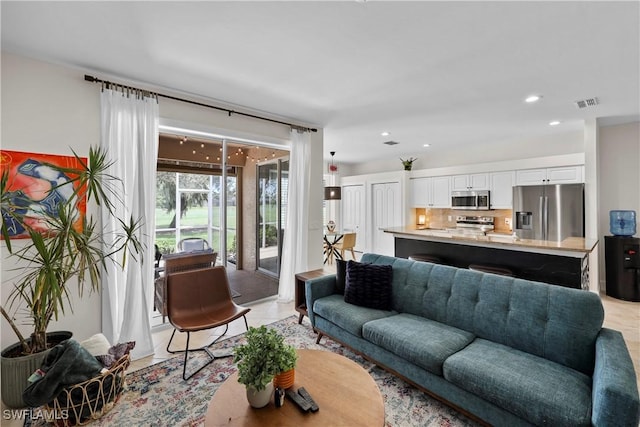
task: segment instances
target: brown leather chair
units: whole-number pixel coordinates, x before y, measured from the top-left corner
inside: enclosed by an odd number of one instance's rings
[[[167,279],[169,275],[178,272],[215,266],[217,256],[217,252],[210,250],[188,253],[180,253],[168,254],[163,256],[164,262],[164,268],[158,270],[158,276],[155,280],[154,285],[154,303],[155,307],[160,313],[164,319],[167,315],[167,304],[166,300],[167,290]]]
[[[169,274],[167,282],[167,313],[170,322],[175,328],[167,345],[167,352],[174,353],[184,351],[183,379],[187,380],[212,362],[216,357],[208,348],[226,334],[230,322],[243,316],[248,331],[246,316],[250,309],[235,304],[232,299],[225,267],[221,266]],[[225,325],[224,332],[207,345],[196,349],[189,349],[190,333],[214,328]],[[189,351],[205,351],[211,360],[186,377],[186,371]],[[176,331],[187,332],[186,346],[184,350],[171,350],[170,346]],[[233,354],[226,354],[218,357],[229,357]]]

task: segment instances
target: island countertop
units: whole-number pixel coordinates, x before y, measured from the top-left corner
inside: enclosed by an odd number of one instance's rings
[[[393,227],[384,229],[384,231],[392,234],[396,237],[412,239],[445,242],[490,247],[500,249],[507,249],[541,253],[561,253],[576,257],[581,257],[585,256],[593,250],[599,241],[593,239],[588,239],[577,237],[571,237],[559,242],[551,241],[515,238],[510,234],[489,233],[483,236],[467,235],[463,235],[452,233],[446,230],[438,229],[417,229],[414,227]]]

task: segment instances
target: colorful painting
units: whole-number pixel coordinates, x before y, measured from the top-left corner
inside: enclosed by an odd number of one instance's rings
[[[8,229],[10,238],[15,239],[28,238],[28,234],[22,224],[11,215],[11,211],[26,217],[24,222],[30,227],[43,233],[48,232],[48,225],[44,218],[56,214],[60,203],[64,203],[72,197],[77,183],[68,183],[75,177],[62,172],[54,167],[73,168],[82,168],[81,162],[75,157],[32,153],[4,150],[0,150],[0,172],[9,171],[9,178],[2,207],[2,217]],[[74,223],[79,231],[86,214],[86,199],[83,193],[78,202],[78,217]],[[82,157],[82,162],[88,161]]]

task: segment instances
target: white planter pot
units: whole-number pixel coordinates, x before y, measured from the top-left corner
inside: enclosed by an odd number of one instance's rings
[[[266,385],[265,389],[260,391],[256,391],[254,387],[247,387],[246,390],[247,398],[251,407],[256,408],[261,408],[267,405],[270,401],[274,390],[273,383],[271,382]]]

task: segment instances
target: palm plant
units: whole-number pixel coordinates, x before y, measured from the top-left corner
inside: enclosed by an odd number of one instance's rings
[[[87,162],[73,152],[79,166],[71,168],[42,163],[47,167],[64,175],[68,179],[50,189],[49,193],[61,189],[69,198],[61,198],[54,209],[23,208],[29,204],[23,192],[10,192],[10,177],[7,170],[3,171],[0,183],[0,198],[3,221],[1,230],[10,258],[14,258],[19,266],[12,271],[17,271],[7,303],[9,311],[14,307],[27,309],[27,316],[34,327],[29,340],[23,336],[17,326],[15,317],[0,306],[1,312],[16,334],[21,344],[23,354],[32,354],[47,350],[47,329],[51,320],[60,318],[68,308],[72,311],[69,285],[72,278],[76,278],[80,298],[87,289],[91,292],[99,290],[101,273],[107,262],[115,262],[124,267],[128,256],[142,256],[142,247],[136,236],[142,221],[131,218],[126,222],[118,218],[119,230],[114,231],[104,230],[88,215],[79,220],[78,206],[85,198],[106,210],[110,216],[116,217],[116,205],[124,202],[117,196],[123,191],[118,186],[120,179],[107,173],[113,161],[108,160],[106,149],[91,146]],[[19,248],[13,249],[10,238],[10,230],[22,229],[28,237],[27,243]],[[110,233],[114,233],[114,244],[105,249],[105,237]]]

